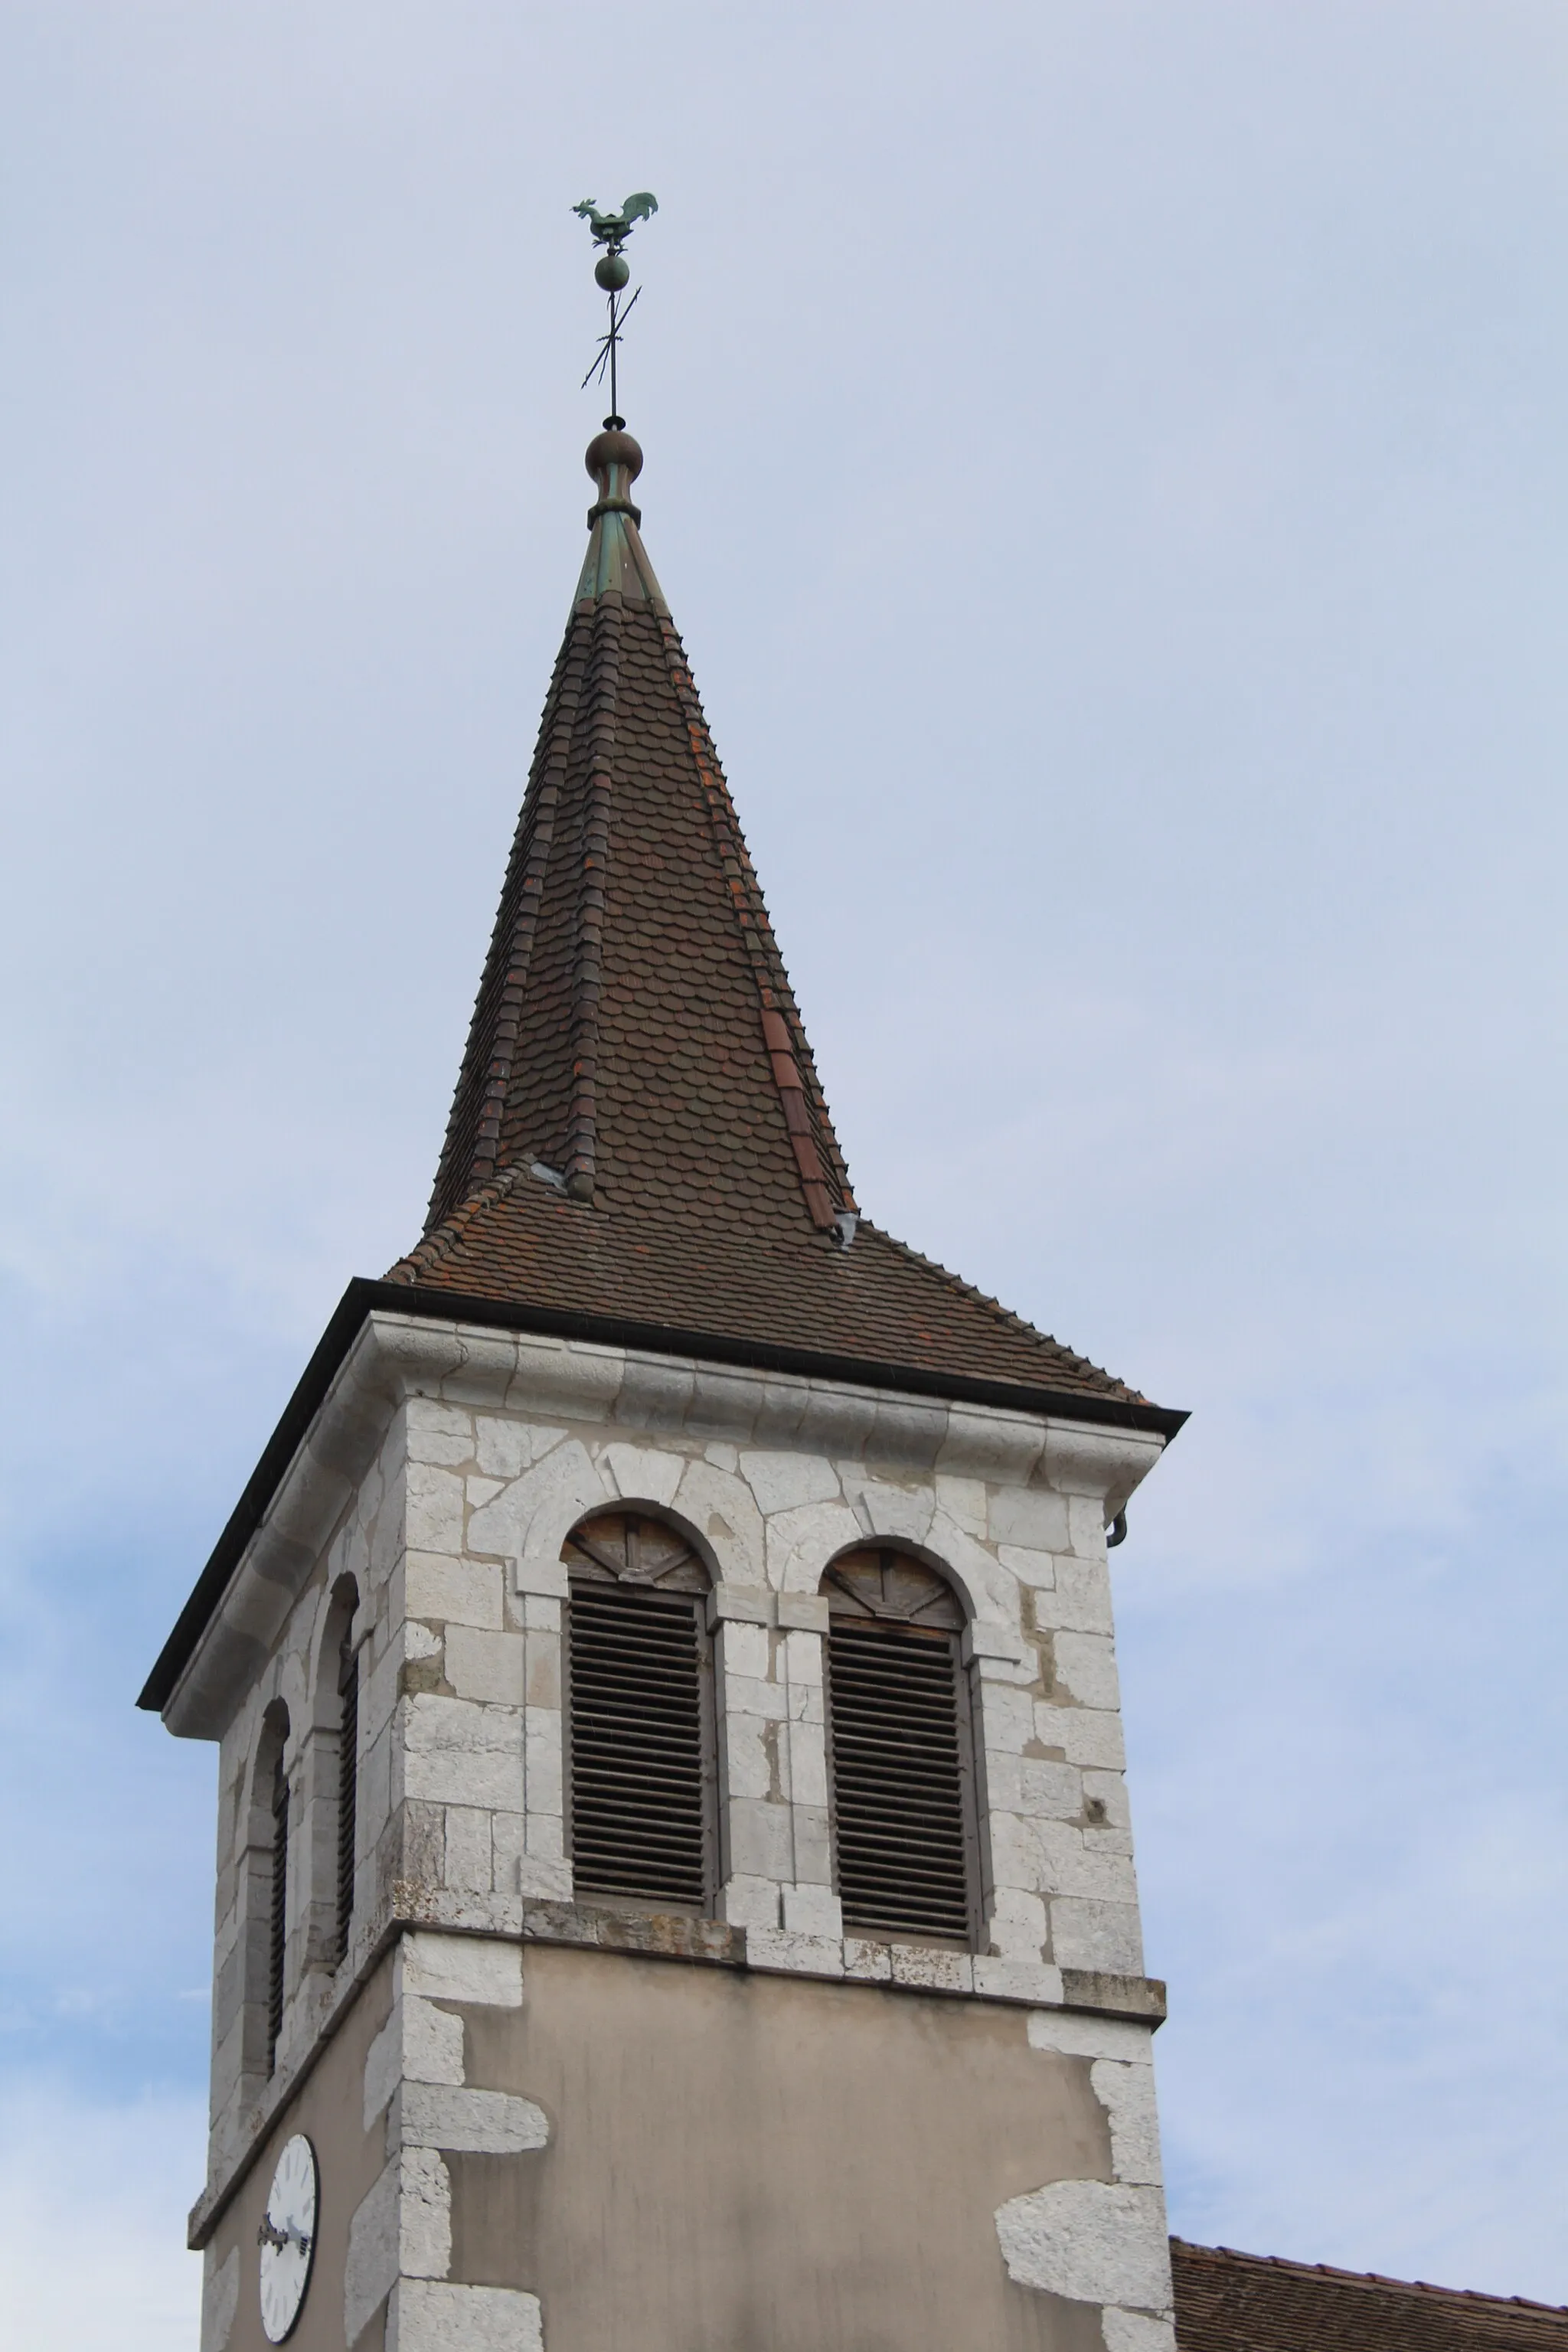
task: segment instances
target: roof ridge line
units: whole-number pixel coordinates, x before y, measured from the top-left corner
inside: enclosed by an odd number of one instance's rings
[[[731,904],[756,990],[770,1067],[807,1211],[818,1230],[832,1231],[837,1223],[832,1192],[837,1189],[840,1206],[853,1210],[856,1204],[799,1011],[794,998],[760,887],[679,633],[668,613],[658,615],[661,649],[685,726],[710,831],[725,876]]]
[[[426,1231],[434,1230],[444,1202],[451,1215],[477,1184],[491,1178],[502,1162],[505,1110],[521,1023],[522,999],[535,944],[539,912],[586,664],[574,659],[574,634],[569,626],[560,649],[513,842],[490,950],[480,979],[448,1120],[447,1133],[426,1213]],[[498,965],[500,969],[488,1060],[464,1170],[448,1156],[463,1148],[460,1118],[473,1055],[482,1034],[487,999]],[[502,920],[510,883],[521,857],[522,867],[509,938],[502,933]]]
[[[447,1218],[428,1230],[410,1252],[395,1263],[383,1280],[416,1285],[418,1273],[451,1255],[468,1225],[480,1212],[497,1205],[515,1189],[526,1172],[520,1163],[511,1163],[481,1186],[470,1192]]]
[[[622,609],[618,596],[605,595],[595,606],[587,677],[592,713],[586,803],[584,813],[576,907],[571,1011],[572,1087],[563,1158],[565,1190],[572,1199],[593,1204],[596,1170],[597,1069],[605,903],[620,678]]]
[[[945,1266],[887,1231],[867,1217],[860,1221],[896,1251],[942,1277],[951,1287],[984,1310],[1006,1328],[1052,1349],[1071,1366],[1115,1384],[1129,1402],[1150,1402],[1123,1381],[1027,1320]]]

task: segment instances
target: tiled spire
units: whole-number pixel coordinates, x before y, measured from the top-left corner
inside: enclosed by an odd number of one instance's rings
[[[587,554],[548,698],[422,1241],[390,1273],[394,1281],[487,1299],[954,1374],[1131,1401],[1135,1393],[859,1218],[809,1046],[685,655],[644,547],[631,490],[643,464],[639,446],[616,424],[590,444],[585,462],[597,488]]]
[[[597,484],[589,547],[551,691],[431,1202],[433,1227],[498,1176],[521,1170],[589,1210],[662,1204],[670,1214],[714,1217],[739,1213],[837,1233],[837,1218],[853,1210],[847,1178],[771,926],[678,635],[643,546],[630,489],[642,466],[641,449],[625,431],[608,430],[590,444],[586,463]]]

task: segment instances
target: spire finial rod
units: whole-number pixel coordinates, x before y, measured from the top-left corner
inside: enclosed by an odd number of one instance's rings
[[[601,339],[595,359],[583,381],[584,386],[608,374],[611,413],[605,420],[605,430],[622,430],[625,421],[618,414],[617,361],[619,341],[625,323],[640,293],[640,287],[623,306],[620,300],[631,275],[621,247],[637,221],[649,217],[658,210],[657,198],[646,190],[626,198],[619,213],[601,214],[591,198],[571,208],[588,222],[595,245],[601,249],[595,269],[595,281],[608,297],[609,329]]]

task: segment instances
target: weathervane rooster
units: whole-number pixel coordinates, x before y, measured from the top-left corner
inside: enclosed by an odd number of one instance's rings
[[[629,280],[630,269],[620,247],[637,223],[658,213],[658,200],[651,192],[642,191],[626,197],[619,213],[601,213],[592,198],[571,207],[574,214],[588,222],[595,247],[602,248],[595,268],[595,281],[609,298],[609,325],[584,385],[608,373],[611,410],[605,426],[619,428],[624,424],[617,413],[617,363],[620,335],[626,319],[638,298],[636,292],[623,309],[618,300]]]

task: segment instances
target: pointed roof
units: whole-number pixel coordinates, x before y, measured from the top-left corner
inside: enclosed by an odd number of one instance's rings
[[[631,488],[643,463],[637,443],[616,428],[592,442],[585,461],[597,485],[589,546],[550,690],[422,1239],[387,1278],[426,1291],[835,1354],[876,1364],[1142,1404],[1138,1394],[859,1217],[806,1036],[679,638],[643,545]]]

